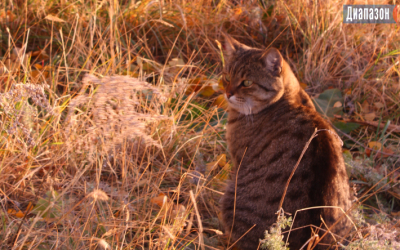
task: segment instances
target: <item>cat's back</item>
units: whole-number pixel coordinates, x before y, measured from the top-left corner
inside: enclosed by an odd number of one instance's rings
[[[225,214],[229,214],[230,204],[236,201],[236,233],[241,232],[241,227],[245,230],[251,224],[257,225],[247,237],[249,242],[258,242],[257,237],[262,239],[264,231],[276,221],[276,214],[288,179],[315,129],[319,130],[316,137],[310,143],[294,174],[287,191],[283,205],[285,211],[293,214],[299,209],[317,206],[338,206],[344,209],[348,209],[350,205],[348,180],[341,152],[341,141],[328,123],[313,109],[309,107],[290,102],[282,98],[282,99],[256,115],[246,116],[231,111],[228,118],[227,135],[229,150],[234,162],[233,181],[228,187],[227,194],[224,199]],[[320,214],[330,225],[341,216],[341,212],[336,209],[320,209],[301,212],[297,217],[294,226],[297,227],[312,224],[320,226]],[[296,250],[300,243],[307,241],[310,235],[309,229],[303,232],[295,233],[290,237],[291,246]],[[338,224],[337,231],[348,227],[348,222]],[[252,249],[254,245],[248,248],[242,246],[243,249]]]
[[[297,161],[298,157],[306,143],[313,133],[316,128],[320,130],[329,130],[328,134],[324,133],[319,139],[313,141],[326,145],[320,150],[329,150],[333,152],[340,151],[340,140],[330,125],[313,109],[309,107],[295,103],[291,103],[283,99],[257,114],[246,116],[232,110],[229,114],[227,128],[227,137],[230,153],[234,155],[234,160],[238,160],[237,157],[242,157],[242,161],[247,159],[252,161],[274,155],[277,160],[281,159],[284,153]],[[244,149],[246,149],[246,154],[244,154]]]

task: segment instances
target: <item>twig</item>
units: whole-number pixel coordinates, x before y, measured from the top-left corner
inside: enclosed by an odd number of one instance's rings
[[[307,242],[305,242],[301,248],[300,249],[300,250],[304,249],[304,247],[308,245],[310,241],[315,241],[313,240],[319,237],[319,235],[318,234],[314,234],[312,237],[307,240]]]
[[[327,229],[327,230],[333,238],[335,241],[336,243],[337,241],[337,240],[333,233],[330,231],[330,229],[325,222],[322,216],[320,214],[320,218],[322,222]]]
[[[241,237],[243,237],[257,225],[255,224],[249,229],[237,240],[228,248],[226,249],[228,250],[232,248],[232,246],[233,248],[235,244],[241,239],[243,238]]]
[[[281,199],[279,208],[278,212],[278,216],[280,215],[280,211],[281,211],[283,203],[288,187],[293,176],[299,164],[302,159],[312,140],[316,137],[318,132],[322,131],[326,131],[331,132],[330,130],[325,129],[317,130],[317,128],[316,127],[314,132],[315,133],[313,133],[303,149],[303,150],[293,170],[292,171],[290,176],[285,187],[285,189]],[[324,232],[326,233],[316,242],[318,243],[328,232]],[[332,226],[336,225],[337,222]],[[344,216],[342,214],[342,216],[340,219]],[[290,234],[290,230],[289,233],[288,238]],[[346,216],[348,215],[346,214],[345,214]],[[297,215],[297,210],[296,213]]]
[[[236,212],[236,197],[238,176],[240,168],[241,165],[244,157],[247,150],[247,146],[244,152],[236,174],[235,189],[234,206],[234,212],[232,222],[232,224],[229,236],[228,243],[229,244],[231,237],[234,225],[235,218]],[[242,235],[240,238],[241,238],[244,236]]]
[[[317,128],[315,128],[315,130],[310,138],[303,149],[303,150],[298,160],[291,173],[291,174],[288,179],[280,202],[279,209],[278,211],[280,211],[282,207],[287,190],[291,180],[300,162],[309,146],[313,138],[314,138],[317,136],[317,132],[322,131],[324,130],[317,130]]]
[[[203,229],[200,214],[199,214],[195,198],[192,190],[190,190],[190,197],[192,201],[197,217],[199,229],[199,243],[202,250],[205,250],[204,244],[203,233]]]
[[[288,232],[288,236],[286,240],[286,242],[287,244],[291,231],[297,230],[292,228],[298,212],[314,209],[329,208],[336,208],[341,210],[343,214],[341,216],[333,225],[329,228],[327,227],[328,230],[323,229],[314,225],[311,225],[321,230],[325,231],[325,232],[318,240],[317,238],[317,242],[315,245],[319,243],[320,240],[322,240],[328,232],[332,234],[334,233],[330,232],[330,228],[333,228],[343,217],[344,216],[346,216],[353,225],[356,230],[357,230],[357,227],[348,215],[347,213],[352,210],[352,207],[346,211],[343,210],[343,208],[335,206],[317,206],[313,207],[310,207],[302,209],[297,210],[293,218],[293,223],[292,223]],[[299,227],[301,228],[296,228],[299,229],[304,227]],[[342,236],[337,235],[337,236],[341,237]]]

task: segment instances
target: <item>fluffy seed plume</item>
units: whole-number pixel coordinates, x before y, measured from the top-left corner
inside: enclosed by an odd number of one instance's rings
[[[107,201],[109,198],[105,192],[99,189],[97,189],[93,191],[87,195],[87,197],[93,199],[95,201],[99,200],[100,201]]]
[[[93,75],[86,75],[83,79],[84,85],[80,94],[71,100],[69,109],[67,135],[73,130],[83,130],[86,134],[85,138],[90,139],[82,144],[89,146],[100,141],[107,151],[111,149],[115,146],[121,145],[125,139],[141,138],[148,145],[160,146],[149,134],[148,125],[153,122],[168,119],[168,117],[161,115],[159,105],[167,100],[159,89],[147,83],[132,77],[126,76],[110,76],[99,78]]]

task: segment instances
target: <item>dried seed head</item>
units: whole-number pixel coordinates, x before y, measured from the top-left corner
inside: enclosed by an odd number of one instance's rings
[[[91,75],[86,75],[83,79],[84,86],[79,94],[70,102],[69,113],[67,119],[68,125],[66,134],[70,142],[74,142],[74,150],[91,152],[100,146],[104,150],[108,152],[118,146],[122,145],[126,139],[130,139],[141,138],[145,145],[161,146],[149,135],[149,125],[154,122],[164,120],[169,118],[161,114],[160,104],[166,100],[164,96],[158,88],[135,78],[127,76],[110,76],[101,78]],[[82,105],[82,109],[77,107]]]
[[[98,247],[103,250],[107,250],[112,248],[111,247],[104,239],[99,239],[98,242]]]
[[[109,198],[105,192],[99,189],[95,189],[95,190],[88,194],[87,197],[93,199],[95,201],[99,200],[102,201],[107,201]]]

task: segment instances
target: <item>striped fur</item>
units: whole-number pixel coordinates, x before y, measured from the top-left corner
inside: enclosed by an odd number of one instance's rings
[[[331,127],[315,110],[309,97],[300,87],[290,68],[276,49],[267,52],[247,47],[227,37],[227,64],[224,70],[230,81],[225,81],[225,90],[230,91],[227,133],[228,146],[234,165],[232,176],[222,200],[222,209],[226,233],[231,235],[231,241],[235,242],[254,225],[257,225],[236,244],[242,250],[256,250],[260,239],[264,238],[264,233],[277,219],[276,213],[288,179],[304,147],[316,128],[321,129],[328,129],[333,132],[319,131],[317,137],[312,140],[291,181],[283,205],[284,211],[293,214],[300,209],[317,206],[338,206],[346,210],[350,208],[350,191],[341,149],[340,141]],[[321,215],[327,224],[332,225],[343,213],[338,209],[327,208],[302,211],[297,214],[293,228],[310,225],[321,226]],[[311,237],[311,231],[308,227],[300,230],[292,231],[289,239],[290,249],[298,249]],[[351,229],[348,219],[342,219],[332,231],[342,236]],[[240,86],[243,79],[251,79],[254,83],[249,87]],[[240,105],[234,104],[230,100],[234,97],[245,102]],[[325,237],[324,243],[333,239],[329,237]],[[256,107],[249,107],[245,105],[260,105]],[[272,64],[267,64],[270,56]]]

